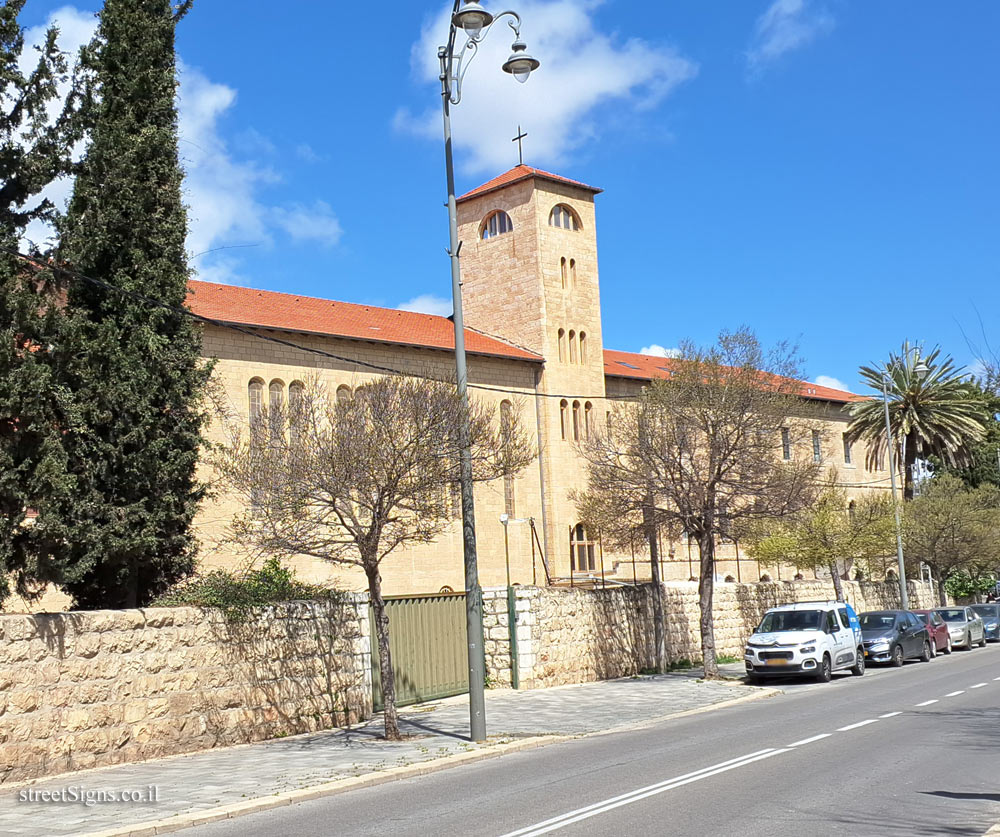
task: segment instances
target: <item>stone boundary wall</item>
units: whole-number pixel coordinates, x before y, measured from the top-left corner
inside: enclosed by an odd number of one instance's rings
[[[520,688],[541,688],[632,675],[652,668],[652,586],[646,585],[600,589],[516,587],[517,652]],[[833,589],[830,580],[743,584],[717,583],[713,603],[717,653],[742,658],[745,643],[767,608],[786,603],[833,599]],[[701,659],[697,582],[669,582],[664,584],[668,662]],[[491,685],[511,686],[511,659],[505,587],[484,590],[485,646]],[[898,608],[900,591],[894,582],[844,582],[845,596],[857,611]],[[911,608],[928,608],[938,606],[932,585],[911,581],[908,588]]]
[[[371,663],[367,596],[352,596],[343,602],[295,602],[257,609],[244,621],[228,622],[218,610],[184,607],[0,616],[0,784],[71,771],[347,725],[371,715]]]

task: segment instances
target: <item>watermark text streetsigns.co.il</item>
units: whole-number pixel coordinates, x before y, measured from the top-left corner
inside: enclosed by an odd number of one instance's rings
[[[81,786],[68,786],[54,789],[24,788],[17,792],[18,802],[26,802],[56,804],[82,804],[88,807],[99,804],[146,804],[159,802],[159,787],[155,785],[148,785],[143,787],[122,789],[92,788]]]

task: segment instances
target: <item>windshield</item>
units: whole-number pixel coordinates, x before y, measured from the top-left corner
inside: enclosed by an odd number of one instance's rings
[[[763,633],[793,631],[820,630],[824,615],[823,611],[810,610],[806,611],[775,611],[766,613],[757,631]]]
[[[972,610],[981,616],[985,616],[993,618],[996,618],[997,614],[997,605],[973,605]]]
[[[859,617],[860,626],[863,631],[871,631],[875,630],[884,631],[892,629],[895,623],[895,613],[866,613]]]
[[[953,608],[951,609],[944,609],[937,611],[945,621],[952,622],[965,622],[966,620],[965,610],[961,608]]]

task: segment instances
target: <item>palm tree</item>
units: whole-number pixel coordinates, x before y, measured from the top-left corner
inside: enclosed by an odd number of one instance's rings
[[[922,356],[920,347],[905,341],[898,356],[891,353],[885,366],[862,366],[859,374],[871,387],[881,393],[886,375],[891,429],[895,446],[895,461],[903,464],[904,499],[912,499],[914,492],[914,465],[918,458],[936,457],[952,467],[962,467],[970,461],[972,445],[985,437],[987,419],[982,402],[966,377],[950,356],[942,357],[940,347],[935,347],[927,356]],[[887,449],[883,400],[879,397],[857,402],[852,406],[852,420],[848,430],[848,440],[866,443],[866,464],[871,469],[884,459]]]

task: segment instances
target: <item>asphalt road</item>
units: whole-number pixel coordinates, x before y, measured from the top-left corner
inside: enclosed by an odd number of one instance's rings
[[[799,686],[779,696],[633,730],[583,739],[201,827],[187,832],[202,837],[229,835],[497,835],[656,835],[769,837],[979,835],[1000,820],[1000,646],[993,645],[895,669],[872,670],[862,678],[838,677],[831,685]]]

